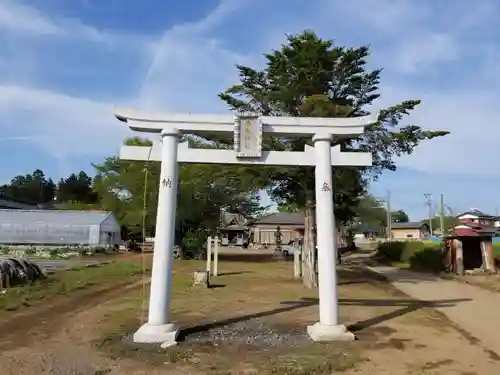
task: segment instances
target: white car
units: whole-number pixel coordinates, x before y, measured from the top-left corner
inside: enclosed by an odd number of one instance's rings
[[[296,251],[301,252],[302,248],[303,240],[300,238],[289,242],[289,244],[282,246],[282,252],[283,256],[287,257],[288,256],[292,256]]]
[[[281,250],[284,257],[295,255],[293,254],[297,251],[300,253],[302,250],[303,243],[303,239],[302,238],[298,238],[289,242],[287,245],[282,246]],[[316,249],[317,251],[318,247],[316,244]]]

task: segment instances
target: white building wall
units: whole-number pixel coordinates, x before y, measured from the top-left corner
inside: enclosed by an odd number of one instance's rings
[[[109,232],[113,233],[120,232],[120,227],[113,215],[109,215],[100,225],[100,231],[103,232]]]
[[[92,225],[90,226],[89,235],[89,240],[88,244],[91,245],[97,245],[101,242],[99,240],[100,226],[98,225]]]
[[[109,215],[100,225],[99,232],[99,237],[98,244],[104,246],[112,246],[121,244],[121,232],[120,227],[118,223],[113,215]],[[108,236],[110,232],[111,236]]]

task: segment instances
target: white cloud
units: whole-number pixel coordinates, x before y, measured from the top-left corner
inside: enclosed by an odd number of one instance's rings
[[[336,38],[341,45],[355,32],[363,35],[363,43],[371,38],[377,41],[372,46],[376,63],[388,69],[383,74],[383,104],[392,105],[403,99],[419,98],[424,101],[409,121],[427,128],[452,130],[452,135],[422,145],[415,154],[400,160],[400,165],[431,172],[449,171],[489,173],[497,156],[496,145],[500,130],[496,125],[500,117],[500,111],[497,107],[498,94],[477,85],[475,91],[442,89],[438,80],[424,84],[419,81],[427,70],[453,62],[456,69],[469,60],[471,40],[467,35],[483,26],[480,20],[493,16],[486,6],[476,7],[469,12],[455,6],[452,13],[460,22],[450,22],[443,10],[438,16],[445,17],[443,22],[432,21],[436,10],[429,5],[437,2],[415,2],[408,0],[356,0],[334,3],[329,0],[319,0],[307,7],[307,19],[299,19],[300,8],[275,6],[262,15],[252,11],[258,2],[225,0],[211,13],[197,22],[183,23],[170,28],[154,43],[143,37],[117,35],[87,26],[76,20],[50,18],[39,12],[10,1],[0,1],[0,27],[18,33],[53,36],[95,42],[106,45],[124,45],[131,41],[151,53],[151,62],[141,88],[132,102],[140,108],[185,112],[218,112],[226,107],[217,97],[218,93],[237,81],[235,63],[259,66],[262,62],[260,46],[285,40],[283,34],[300,31],[306,27],[314,27],[324,38]],[[0,86],[0,117],[3,130],[17,136],[36,136],[36,144],[53,154],[68,155],[108,152],[118,147],[124,134],[124,126],[112,117],[112,104],[128,104],[119,102],[121,95],[112,103],[86,98],[28,85],[14,84]],[[246,13],[252,20],[245,28],[245,32],[260,39],[244,46],[231,44],[231,30],[236,30]],[[470,81],[484,73],[477,65],[464,72]],[[492,66],[499,56],[491,53],[488,63]],[[391,79],[391,71],[400,74]],[[107,69],[114,69],[111,61]]]
[[[0,29],[11,33],[11,35],[25,37],[54,37],[66,39],[73,39],[95,43],[99,43],[109,47],[121,47],[134,48],[141,47],[146,51],[153,48],[153,44],[149,37],[140,36],[132,34],[119,34],[106,31],[87,25],[76,19],[60,17],[52,18],[44,14],[40,11],[32,7],[23,4],[16,0],[2,0],[0,3]]]
[[[497,92],[457,90],[450,92],[435,92],[419,89],[408,90],[396,87],[385,87],[383,91],[383,104],[394,104],[405,99],[421,99],[422,103],[406,121],[430,129],[451,131],[449,135],[429,141],[423,142],[412,155],[402,157],[398,161],[398,165],[425,172],[446,173],[469,173],[482,174],[488,176],[496,167],[498,156],[498,140],[500,136],[500,129],[497,125],[500,121],[500,111],[498,107],[498,96]]]
[[[44,88],[39,82],[48,82],[45,78],[46,72],[40,68],[46,60],[54,59],[54,56],[45,56],[46,48],[29,48],[33,46],[38,47],[38,38],[43,37],[40,43],[54,43],[55,49],[78,45],[86,47],[85,51],[111,48],[133,50],[137,50],[137,55],[148,56],[152,49],[152,41],[147,37],[136,35],[114,34],[85,25],[78,20],[58,17],[52,18],[38,10],[13,0],[1,0],[0,5],[0,37],[4,37],[8,42],[8,49],[0,58],[0,68],[2,72],[0,79],[0,127],[5,139],[18,140],[44,151],[61,161],[70,156],[87,155],[98,155],[118,149],[124,135],[129,134],[125,125],[117,121],[113,115],[113,107],[115,103],[109,103],[101,99],[85,97],[52,87]],[[69,66],[66,72],[86,68],[92,64],[92,56],[84,56],[80,59],[82,66]],[[105,69],[113,69],[113,61],[109,62]],[[73,93],[77,90],[66,84]],[[93,69],[102,69],[101,63]],[[99,89],[99,82],[94,83]],[[54,77],[54,72],[48,73]]]
[[[349,0],[351,1],[331,2],[324,4],[329,8],[338,8],[343,14],[348,15],[349,20],[361,28],[369,27],[382,34],[394,37],[394,32],[403,33],[410,33],[412,28],[423,20],[429,15],[426,6],[419,6],[411,0]]]
[[[430,172],[462,172],[466,171],[489,174],[496,158],[495,144],[500,132],[494,125],[500,118],[500,112],[495,104],[498,93],[482,90],[470,91],[466,89],[442,90],[438,79],[429,85],[419,86],[410,84],[412,77],[424,76],[437,67],[452,63],[459,65],[466,57],[464,49],[470,41],[463,39],[464,35],[478,25],[479,15],[486,16],[483,6],[477,11],[461,12],[462,25],[455,28],[443,27],[437,23],[433,24],[428,18],[435,16],[429,6],[419,6],[409,1],[369,1],[361,1],[342,2],[343,9],[351,16],[361,22],[382,35],[392,34],[390,41],[380,53],[372,46],[380,61],[390,68],[384,73],[382,83],[383,104],[392,105],[406,99],[422,99],[423,103],[408,120],[429,129],[451,130],[451,135],[423,143],[414,154],[397,160],[399,165]],[[204,24],[203,20],[198,24],[189,24],[168,31],[158,45],[152,65],[143,87],[141,98],[143,105],[170,110],[205,112],[209,108],[216,112],[222,106],[215,95],[235,81],[233,63],[251,61],[256,65],[255,56],[242,56],[227,49],[221,40],[198,32],[207,33],[210,28],[199,26]],[[409,81],[385,79],[393,70],[408,77]],[[266,35],[271,39],[286,32],[278,24]],[[329,18],[325,13],[325,8],[318,7],[319,19]],[[221,17],[216,19],[220,23],[230,23],[231,18]],[[470,148],[483,150],[481,152],[467,152]],[[484,134],[494,135],[485,139]],[[322,22],[317,28],[324,29]],[[469,76],[475,72],[467,71]]]
[[[167,30],[155,45],[150,65],[137,99],[137,104],[144,109],[187,112],[207,112],[220,111],[224,106],[216,95],[236,82],[236,75],[235,64],[248,62],[249,58],[226,48],[222,42],[210,34],[211,29],[230,19],[232,14],[241,11],[250,1],[223,0],[209,15],[197,22],[179,24]]]
[[[397,69],[404,73],[415,73],[417,72],[424,73],[427,68],[432,67],[438,63],[457,61],[460,57],[460,43],[453,35],[442,33],[424,33],[405,43],[398,46],[394,52],[394,64]]]
[[[41,14],[36,10],[30,7],[25,6],[14,1],[5,0],[0,3],[0,28],[10,31],[41,35],[54,35],[62,33],[64,30],[47,17]]]
[[[100,154],[105,150],[117,150],[120,144],[118,140],[128,132],[125,126],[113,117],[113,108],[111,104],[82,98],[74,97],[51,91],[11,85],[2,85],[0,89],[0,118],[3,134],[7,137],[30,141],[33,147],[37,147],[58,158],[81,154],[85,155]]]

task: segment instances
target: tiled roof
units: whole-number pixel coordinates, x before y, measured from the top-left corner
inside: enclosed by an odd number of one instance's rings
[[[392,223],[391,225],[391,229],[417,229],[422,227],[423,225],[427,225],[426,223],[418,222],[409,222],[405,223]]]
[[[281,225],[279,224],[288,225],[304,225],[304,217],[302,214],[296,213],[279,212],[277,213],[270,214],[263,217],[254,221],[253,224],[270,224]]]

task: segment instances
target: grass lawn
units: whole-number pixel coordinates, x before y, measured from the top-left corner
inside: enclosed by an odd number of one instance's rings
[[[488,354],[478,345],[443,316],[434,310],[432,306],[453,306],[461,302],[448,299],[423,303],[409,298],[392,287],[382,278],[360,267],[345,265],[338,272],[340,319],[359,340],[351,342],[313,343],[307,334],[306,327],[318,321],[318,289],[307,289],[293,278],[293,262],[269,262],[269,256],[242,259],[224,255],[219,262],[220,276],[211,279],[213,288],[192,287],[192,272],[205,266],[203,261],[175,261],[172,300],[172,319],[183,327],[177,346],[162,350],[158,345],[133,344],[132,335],[147,317],[148,279],[141,279],[142,265],[139,257],[120,257],[113,263],[97,268],[84,268],[56,273],[43,282],[21,288],[12,289],[1,295],[0,326],[0,367],[7,373],[39,374],[41,368],[51,368],[50,373],[77,374],[139,375],[148,373],[162,375],[227,375],[231,374],[288,375],[329,375],[342,371],[347,375],[364,374],[489,374]]]
[[[496,255],[499,256],[500,256],[500,243],[493,243],[493,249]]]
[[[154,345],[140,345],[132,343],[132,334],[146,318],[144,304],[139,292],[125,296],[110,309],[101,321],[98,329],[103,335],[95,344],[114,360],[130,359],[142,368],[147,365],[151,370],[161,369],[169,374],[211,374],[215,375],[236,374],[328,374],[349,369],[365,362],[370,352],[382,349],[411,350],[405,341],[394,336],[397,330],[386,325],[385,321],[398,317],[406,330],[416,324],[422,331],[422,325],[446,326],[441,316],[415,311],[421,308],[419,302],[413,301],[393,289],[382,279],[368,271],[346,266],[340,273],[339,290],[342,321],[349,325],[362,341],[338,343],[312,343],[306,332],[306,326],[318,320],[317,290],[306,290],[299,281],[293,280],[291,262],[265,262],[259,263],[225,262],[220,263],[221,276],[213,278],[214,288],[192,287],[192,271],[205,267],[202,262],[191,261],[176,263],[172,301],[172,317],[184,328],[179,345],[166,350]]]
[[[96,267],[76,267],[66,271],[59,271],[50,275],[44,280],[38,281],[32,284],[13,288],[6,289],[5,292],[0,294],[0,310],[9,311],[16,310],[24,306],[32,305],[44,300],[57,296],[68,295],[76,291],[104,284],[108,286],[113,283],[121,283],[133,277],[136,277],[142,273],[141,263],[136,261],[122,259],[118,259],[114,262]]]

